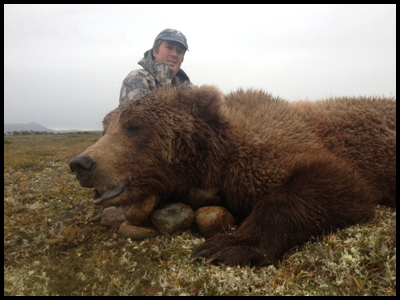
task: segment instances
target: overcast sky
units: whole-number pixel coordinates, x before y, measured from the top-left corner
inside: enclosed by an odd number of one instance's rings
[[[104,115],[118,106],[120,89],[123,80],[130,71],[141,68],[137,63],[142,58],[145,51],[151,48],[156,35],[166,27],[181,30],[187,37],[189,49],[181,66],[195,85],[216,84],[225,94],[240,87],[262,89],[274,95],[292,101],[309,99],[314,100],[336,96],[373,95],[396,96],[396,5],[4,5],[4,123],[23,123],[36,122],[53,129],[101,130]]]

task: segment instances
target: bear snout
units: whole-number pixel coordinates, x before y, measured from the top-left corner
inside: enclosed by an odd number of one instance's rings
[[[72,160],[70,163],[70,167],[71,171],[75,173],[76,177],[79,181],[82,187],[94,187],[90,185],[89,184],[89,179],[90,177],[93,173],[96,168],[97,165],[95,161],[88,155],[80,155]]]

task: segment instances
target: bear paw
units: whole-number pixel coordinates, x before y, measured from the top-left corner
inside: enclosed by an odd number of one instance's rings
[[[209,262],[215,263],[220,262],[230,266],[258,266],[271,263],[271,261],[261,247],[256,245],[252,245],[244,240],[237,239],[234,235],[218,234],[207,240],[198,248],[196,250],[192,257],[192,262],[204,257]]]

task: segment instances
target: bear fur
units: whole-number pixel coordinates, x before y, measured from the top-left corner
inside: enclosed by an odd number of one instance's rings
[[[259,90],[239,90],[224,96],[215,86],[202,86],[191,91],[172,88],[161,88],[141,99],[118,107],[105,117],[103,137],[69,164],[83,186],[96,188],[95,204],[106,206],[129,206],[131,210],[152,211],[160,199],[173,195],[185,194],[191,189],[220,189],[223,204],[241,224],[233,235],[218,234],[207,240],[195,251],[194,258],[203,257],[230,265],[263,265],[277,262],[286,251],[321,234],[350,226],[373,218],[376,204],[386,204],[395,207],[396,191],[396,100],[376,97],[359,97],[337,98],[314,102],[288,102]]]

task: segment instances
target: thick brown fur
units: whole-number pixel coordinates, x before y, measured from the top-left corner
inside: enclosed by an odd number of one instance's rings
[[[87,166],[88,162],[80,163],[87,168],[75,168],[82,185],[88,187],[96,187],[100,194],[128,179],[130,183],[120,195],[104,202],[109,205],[125,205],[131,203],[139,203],[149,195],[160,197],[173,193],[183,193],[192,188],[220,188],[226,207],[242,223],[234,235],[218,235],[209,239],[196,250],[194,257],[204,257],[221,261],[229,265],[261,265],[276,262],[289,249],[325,232],[347,227],[371,219],[376,204],[387,204],[395,207],[396,189],[396,99],[373,97],[342,98],[313,102],[288,102],[261,91],[239,90],[224,97],[216,87],[204,86],[191,91],[172,89],[160,89],[137,102],[122,106],[107,115],[104,121],[104,135],[97,143],[86,150],[82,155],[94,165]]]

